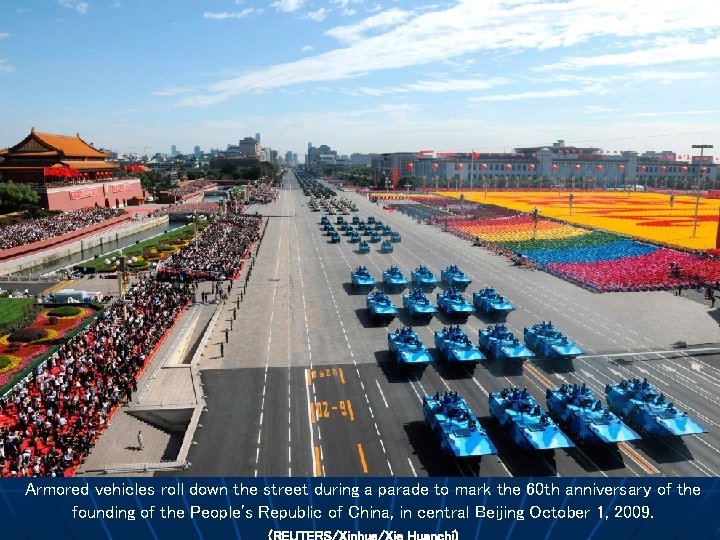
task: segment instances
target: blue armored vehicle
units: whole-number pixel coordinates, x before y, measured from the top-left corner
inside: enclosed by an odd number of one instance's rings
[[[400,365],[417,366],[426,366],[432,362],[432,358],[428,350],[412,329],[405,327],[388,334],[388,342],[389,348],[394,357],[396,362]]]
[[[441,278],[451,287],[462,290],[465,290],[472,281],[457,265],[451,265],[441,271]]]
[[[336,218],[336,224],[344,224],[346,223],[344,217],[341,215]]]
[[[473,303],[476,309],[480,312],[490,316],[501,317],[505,317],[509,313],[515,309],[513,305],[493,288],[486,288],[478,292],[473,292]]]
[[[388,240],[384,240],[381,245],[381,252],[384,253],[392,253],[394,250],[392,243]]]
[[[390,235],[390,240],[395,243],[397,243],[401,241],[401,237],[400,233],[392,231]]]
[[[401,291],[408,285],[408,281],[399,268],[395,266],[392,266],[383,272],[383,281],[386,287],[391,291]]]
[[[334,231],[330,233],[330,242],[333,243],[340,243],[341,239],[340,235],[336,232],[338,231]]]
[[[489,392],[489,409],[492,416],[497,419],[502,428],[506,431],[516,444],[523,448],[531,450],[550,450],[558,448],[572,448],[574,444],[542,409],[531,395],[524,389],[504,389],[498,392]]]
[[[579,355],[585,354],[584,351],[578,347],[559,331],[556,328],[552,323],[543,321],[542,323],[538,323],[529,328],[524,328],[524,338],[527,345],[537,356],[553,359],[572,359]]]
[[[425,266],[421,265],[421,266],[411,271],[411,276],[413,284],[418,287],[425,288],[430,290],[434,289],[437,284],[437,280],[431,271]]]
[[[370,240],[370,242],[375,243],[379,242],[381,241],[381,237],[379,234],[375,233],[371,233]]]
[[[459,316],[467,318],[474,310],[471,304],[463,297],[461,292],[454,288],[451,288],[436,294],[437,303],[439,309],[448,315],[453,316]]]
[[[435,344],[445,361],[451,364],[474,365],[487,358],[480,351],[471,341],[459,326],[446,327],[441,330],[435,331]]]
[[[431,318],[437,311],[437,310],[426,296],[421,289],[413,289],[407,294],[403,295],[403,305],[410,315],[412,317],[427,317]]]
[[[350,235],[349,241],[352,243],[358,243],[362,240],[361,239],[360,235],[356,232],[352,232]]]
[[[575,383],[545,390],[548,409],[551,416],[571,434],[578,438],[582,442],[597,444],[602,443],[615,443],[636,440],[641,437],[598,401],[591,390],[583,383],[581,387]]]
[[[611,409],[642,435],[658,436],[663,437],[705,433],[707,429],[688,416],[687,412],[682,412],[675,408],[673,402],[668,402],[664,394],[658,392],[647,380],[632,379],[634,380],[622,380],[616,384],[607,384],[605,389],[607,401]]]
[[[381,233],[383,236],[387,236],[391,234],[393,232],[390,226],[389,225],[385,225],[382,230]]]
[[[378,320],[387,322],[392,321],[398,313],[397,309],[384,291],[375,291],[366,296],[366,304],[372,319],[377,321]]]
[[[367,220],[367,223],[370,224],[375,224],[376,220],[374,216],[369,216]]]
[[[327,216],[323,216],[321,219],[320,224],[324,226],[330,223],[329,219]]]
[[[346,236],[350,236],[354,231],[353,227],[351,225],[347,224],[346,223],[343,227]]]
[[[376,231],[381,231],[383,230],[385,226],[382,221],[378,220],[375,223],[374,227]]]
[[[324,228],[325,232],[329,235],[330,233],[335,231],[334,227],[329,223],[325,223]]]
[[[359,216],[355,215],[356,216],[353,216],[351,221],[353,225],[357,225],[360,223],[360,219]]]
[[[358,246],[358,253],[362,254],[366,254],[370,252],[370,248],[369,244],[365,241],[360,241],[360,242]]]
[[[375,281],[373,277],[365,266],[359,266],[357,269],[351,272],[351,280],[354,287],[357,288],[369,287],[371,288],[375,286]]]
[[[490,358],[500,360],[517,359],[521,359],[533,357],[533,353],[519,341],[505,325],[494,325],[480,331],[479,336],[479,341],[480,349]]]
[[[446,392],[442,394],[438,392],[433,396],[423,396],[423,411],[426,422],[439,441],[443,453],[449,458],[466,458],[497,454],[496,449],[461,395],[456,392]]]

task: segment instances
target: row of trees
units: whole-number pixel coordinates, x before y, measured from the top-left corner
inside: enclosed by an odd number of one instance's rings
[[[7,183],[0,183],[0,213],[7,213],[21,211],[30,211],[32,214],[38,208],[39,196],[33,189],[23,184]]]

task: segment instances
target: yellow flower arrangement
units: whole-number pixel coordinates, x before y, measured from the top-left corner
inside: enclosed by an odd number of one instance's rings
[[[614,232],[645,240],[686,248],[706,250],[715,247],[720,201],[715,199],[701,198],[699,203],[697,233],[696,237],[692,237],[695,206],[695,197],[678,195],[671,198],[669,194],[637,192],[574,192],[571,213],[569,191],[489,191],[486,197],[484,192],[443,192],[442,195],[458,198],[463,194],[465,201],[491,204],[529,213],[536,206],[540,211],[540,216],[559,219],[567,222]]]

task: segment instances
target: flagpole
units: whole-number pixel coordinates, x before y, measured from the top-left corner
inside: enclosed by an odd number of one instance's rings
[[[473,169],[474,151],[474,147],[471,151],[471,155],[470,174],[470,190],[474,189],[473,188]]]

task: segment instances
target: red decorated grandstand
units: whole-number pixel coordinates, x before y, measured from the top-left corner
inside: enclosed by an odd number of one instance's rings
[[[109,208],[126,206],[130,200],[141,200],[145,198],[139,178],[118,178],[115,174],[119,171],[118,164],[108,161],[108,154],[95,148],[80,138],[79,133],[74,136],[41,133],[32,128],[29,135],[13,147],[0,151],[0,180],[29,185],[40,194],[40,203],[47,209],[65,211],[97,206]]]

